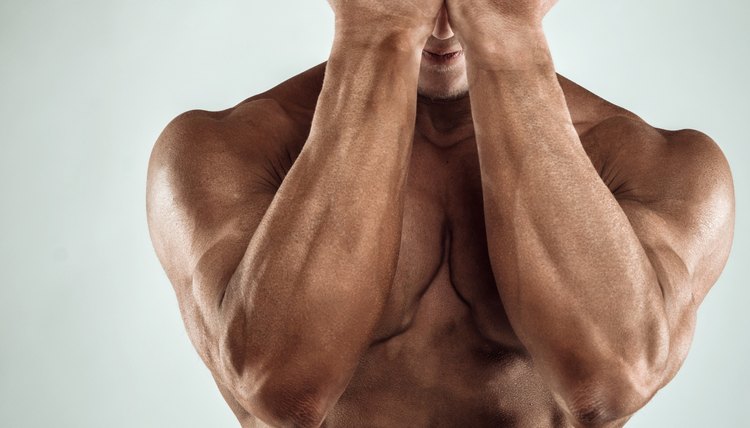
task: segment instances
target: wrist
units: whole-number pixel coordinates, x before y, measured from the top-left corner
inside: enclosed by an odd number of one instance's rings
[[[402,71],[417,76],[421,59],[421,49],[417,48],[413,38],[399,33],[371,35],[365,37],[351,33],[336,31],[329,59],[331,65],[343,62],[355,64],[359,67],[369,64],[386,67],[398,65]]]
[[[544,32],[540,25],[499,25],[491,27],[474,27],[467,37],[462,37],[461,41],[466,55],[467,63],[471,63],[482,68],[519,70],[543,67],[552,67],[552,58]]]
[[[366,48],[384,48],[401,52],[420,52],[424,46],[431,33],[431,28],[424,27],[417,27],[405,24],[396,26],[393,22],[375,26],[371,23],[359,25],[351,22],[341,22],[337,21],[335,26],[334,43],[339,43]]]
[[[327,71],[338,70],[362,79],[364,69],[379,69],[387,75],[391,75],[390,70],[395,70],[404,77],[406,81],[414,80],[415,87],[421,60],[421,48],[417,48],[413,36],[407,33],[395,32],[362,34],[365,32],[345,31],[337,29],[328,61]]]

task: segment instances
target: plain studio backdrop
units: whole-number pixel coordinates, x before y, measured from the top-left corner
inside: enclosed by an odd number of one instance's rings
[[[187,338],[170,285],[157,260],[148,237],[145,213],[145,184],[147,161],[153,143],[166,124],[179,113],[196,108],[219,111],[328,59],[333,35],[333,15],[325,0],[123,1],[3,0],[0,4],[0,178],[2,189],[0,258],[0,427],[234,427],[239,426]],[[558,72],[605,98],[636,113],[653,125],[668,129],[695,128],[716,139],[732,165],[737,197],[737,222],[733,251],[724,273],[701,306],[693,348],[679,375],[630,421],[629,427],[750,427],[746,409],[750,404],[750,341],[747,333],[750,292],[747,282],[750,264],[748,138],[750,120],[748,71],[750,5],[744,0],[685,1],[671,0],[590,1],[562,0],[544,21]]]

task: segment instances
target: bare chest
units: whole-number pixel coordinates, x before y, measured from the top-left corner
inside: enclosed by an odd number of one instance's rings
[[[561,415],[509,324],[490,265],[485,232],[479,163],[474,143],[442,150],[415,140],[407,185],[399,260],[390,298],[372,344],[361,360],[348,388],[331,414],[326,426],[348,426],[367,420],[374,426],[563,426]]]
[[[520,344],[510,326],[492,272],[486,239],[481,177],[476,146],[472,139],[448,148],[440,148],[418,139],[414,142],[406,188],[402,234],[398,265],[388,306],[376,336],[376,340],[387,340],[410,329],[437,328],[442,324],[463,320],[470,323],[480,341],[487,341],[483,345],[519,348]],[[429,291],[433,288],[443,291],[438,293]]]

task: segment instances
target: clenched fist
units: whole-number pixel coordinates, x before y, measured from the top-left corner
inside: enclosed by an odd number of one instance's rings
[[[334,11],[336,22],[336,31],[359,37],[366,37],[370,36],[374,38],[399,34],[403,34],[413,37],[416,43],[424,43],[429,37],[433,29],[444,0],[327,0]]]

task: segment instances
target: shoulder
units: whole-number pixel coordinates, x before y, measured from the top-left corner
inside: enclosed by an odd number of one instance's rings
[[[158,138],[153,147],[149,163],[149,186],[160,180],[170,181],[174,190],[196,190],[212,178],[218,178],[235,169],[250,167],[266,162],[274,148],[283,138],[283,132],[289,120],[280,105],[273,100],[257,99],[224,111],[216,112],[193,110],[180,114],[169,122]]]
[[[703,132],[692,129],[666,130],[653,127],[638,117],[614,116],[605,119],[591,130],[586,138],[599,140],[599,144],[611,147],[604,158],[601,173],[603,179],[635,228],[642,232],[639,236],[643,242],[662,240],[660,245],[682,245],[689,249],[694,241],[702,242],[718,261],[712,265],[712,275],[718,275],[731,245],[735,219],[735,195],[732,174],[729,163],[717,142]]]
[[[322,79],[322,67],[318,66],[300,74],[263,93],[251,97],[231,108],[220,111],[192,110],[178,115],[168,123],[154,144],[148,164],[146,202],[149,230],[157,253],[175,282],[185,281],[184,275],[191,271],[194,260],[220,241],[232,242],[246,238],[257,225],[306,140],[317,97],[316,82]]]
[[[250,97],[233,107],[220,111],[191,110],[177,116],[169,122],[158,138],[153,148],[150,160],[150,169],[163,168],[195,173],[194,168],[204,165],[210,169],[225,163],[243,163],[247,166],[291,157],[295,151],[299,152],[308,134],[324,71],[324,63],[297,75],[262,93]]]
[[[656,200],[668,194],[673,195],[677,192],[685,197],[689,193],[696,195],[708,193],[722,195],[726,198],[733,196],[732,177],[729,164],[719,144],[706,133],[693,129],[666,130],[652,125],[634,113],[602,98],[562,76],[558,76],[567,100],[572,119],[578,130],[582,144],[594,163],[602,178],[618,196],[623,198],[636,195],[643,200]]]
[[[720,153],[718,146],[712,139],[702,132],[692,129],[671,130],[661,129],[651,125],[636,113],[619,106],[561,75],[558,74],[558,80],[563,90],[572,119],[584,144],[594,144],[601,150],[633,149],[651,151],[655,150],[668,151],[679,158],[682,152],[686,155],[692,150],[706,150]]]
[[[705,133],[694,129],[666,130],[655,127],[634,115],[616,115],[603,119],[582,136],[582,141],[606,147],[607,154],[605,162],[611,173],[620,177],[609,177],[619,182],[616,187],[618,195],[623,198],[637,195],[641,201],[655,201],[668,196],[672,198],[685,198],[713,194],[720,194],[726,197],[733,195],[732,176],[729,164],[722,150],[717,142]]]
[[[194,261],[219,241],[225,241],[230,237],[244,236],[254,227],[280,185],[283,172],[278,160],[281,156],[290,120],[278,102],[265,99],[256,99],[231,109],[218,112],[195,110],[182,113],[169,122],[154,144],[148,166],[146,194],[146,207],[149,230],[156,252],[174,284],[188,283]]]
[[[234,215],[233,208],[251,200],[257,205],[257,195],[273,195],[307,139],[325,68],[324,63],[299,74],[262,93],[255,95],[228,109],[219,111],[191,110],[178,115],[168,123],[155,142],[149,160],[147,182],[147,208],[150,226],[171,222],[187,222],[192,223],[212,220],[219,228],[221,223],[217,217]]]
[[[667,130],[654,126],[634,113],[605,100],[564,77],[559,76],[560,83],[565,93],[572,119],[579,132],[581,143],[602,179],[616,198],[631,214],[648,212],[663,218],[680,219],[685,229],[704,228],[710,223],[732,224],[734,216],[734,187],[730,165],[718,142],[702,131],[690,129]]]

